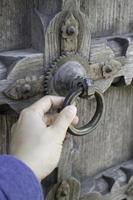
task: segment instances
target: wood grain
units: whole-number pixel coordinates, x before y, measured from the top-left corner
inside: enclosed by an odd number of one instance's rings
[[[0,117],[0,153],[2,154],[9,153],[9,147],[11,136],[11,129],[12,125],[16,122],[17,118],[17,115],[13,113],[12,114],[8,115],[10,114],[1,114]]]
[[[133,86],[122,88],[113,88],[115,87],[110,88],[108,92],[105,93],[105,99],[106,109],[103,120],[101,124],[92,134],[81,137],[70,137],[66,142],[66,146],[65,144],[59,169],[59,179],[64,178],[68,178],[70,175],[66,169],[70,169],[70,162],[71,166],[72,175],[78,179],[78,180],[82,181],[88,176],[94,175],[94,174],[111,166],[116,165],[122,161],[127,160],[131,158],[133,153],[133,145],[132,147],[133,141],[132,137],[133,131],[133,123],[132,125],[133,117],[133,106],[132,102],[133,94]],[[93,111],[94,104],[86,106],[87,105],[83,104],[80,111],[80,116],[81,120],[88,118],[88,113],[92,113]],[[68,155],[73,155],[71,162],[66,159]]]
[[[81,7],[84,12],[89,16],[92,27],[92,33],[93,37],[98,37],[108,35],[114,35],[124,33],[131,33],[133,30],[132,22],[133,14],[132,10],[133,8],[133,1],[131,0],[125,0],[127,1],[121,0],[81,0]]]
[[[51,18],[58,12],[61,10],[61,1],[55,0],[22,0],[24,1],[18,0],[1,0],[0,3],[0,50],[8,50],[15,49],[28,48],[32,46],[37,49],[43,50],[42,34],[43,34],[39,27],[38,22],[33,15],[35,8],[42,13],[46,15],[46,19],[43,22],[46,26]],[[99,37],[103,36],[120,34],[125,33],[132,33],[133,29],[132,22],[133,14],[132,9],[133,11],[133,1],[129,0],[123,1],[125,0],[81,0],[81,7],[82,11],[86,13],[89,17],[91,26],[92,37]],[[39,44],[37,41],[36,36],[39,40]]]
[[[111,88],[105,93],[105,97],[106,109],[103,120],[98,128],[91,134],[81,138],[69,136],[65,142],[60,162],[58,168],[58,181],[65,179],[73,175],[75,177],[82,182],[89,176],[92,176],[101,171],[107,168],[118,164],[125,160],[132,158],[133,154],[133,85],[127,87]],[[38,23],[31,17],[35,8],[39,10],[41,14],[45,14],[45,20],[41,22],[44,24],[45,30],[50,20],[57,12],[61,10],[61,1],[57,0],[0,0],[0,51],[5,50],[18,49],[27,48],[31,46],[42,51],[44,48],[44,44],[41,39],[43,33],[39,30],[37,34],[35,27]],[[93,38],[126,33],[132,33],[133,29],[132,21],[133,17],[133,0],[81,0],[81,8],[89,17],[91,27],[91,31]],[[0,116],[0,152],[4,153],[8,152],[10,140],[10,134],[11,126],[16,119],[16,116],[8,115],[7,113]],[[87,119],[89,114],[92,114],[94,110],[94,106],[93,102],[86,104],[83,101],[79,111],[80,115],[79,116],[83,123]],[[4,75],[2,63],[0,64],[0,68]],[[47,188],[47,183],[43,186]]]
[[[30,15],[31,11],[30,11],[32,6],[31,5],[31,1],[25,0],[1,0],[0,6],[0,51],[2,50],[17,49],[29,47],[31,46],[31,29],[30,31],[31,22]]]

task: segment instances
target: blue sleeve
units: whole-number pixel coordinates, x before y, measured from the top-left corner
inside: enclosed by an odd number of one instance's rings
[[[12,156],[8,155],[2,155],[4,156],[0,156],[0,200],[42,200],[43,198],[42,190],[41,186],[39,182],[33,173],[24,163]]]

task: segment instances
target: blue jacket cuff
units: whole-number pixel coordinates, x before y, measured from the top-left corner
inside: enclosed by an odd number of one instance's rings
[[[21,161],[10,155],[3,155],[1,156],[0,157],[0,189],[7,198],[7,199],[14,200],[42,200],[43,198],[42,189],[40,184],[36,177],[33,173],[30,168]]]

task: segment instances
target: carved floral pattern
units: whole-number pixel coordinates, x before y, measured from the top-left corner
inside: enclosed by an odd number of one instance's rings
[[[122,67],[122,64],[118,61],[114,59],[110,59],[112,60],[108,60],[103,63],[102,71],[103,75],[103,78],[107,78],[105,79],[113,77],[114,75],[118,73],[118,71],[120,71]]]
[[[26,99],[32,97],[36,95],[38,95],[38,94],[43,92],[43,84],[44,76],[37,77],[34,75],[30,77],[28,77],[28,76],[23,79],[20,79],[18,80],[13,84],[6,90],[4,92],[6,96],[12,99],[17,100]]]

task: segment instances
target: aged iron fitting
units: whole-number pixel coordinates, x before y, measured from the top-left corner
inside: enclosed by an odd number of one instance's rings
[[[97,89],[93,86],[93,82],[88,76],[87,78],[86,72],[84,68],[81,63],[75,60],[69,60],[71,61],[62,62],[61,61],[62,65],[51,72],[52,75],[48,82],[49,91],[51,87],[52,94],[53,93],[60,95],[66,96],[64,103],[63,108],[68,105],[72,104],[78,97],[82,98],[89,99],[90,96],[94,96],[96,100],[96,104],[97,104],[95,113],[92,119],[85,125],[83,127],[77,128],[71,125],[68,130],[68,132],[74,135],[81,136],[87,134],[91,132],[97,127],[100,120],[102,116],[104,109],[104,99],[102,93]],[[46,75],[50,75],[48,71]]]
[[[68,130],[68,132],[74,135],[81,136],[87,134],[88,134],[94,130],[97,127],[100,120],[102,116],[104,108],[104,102],[103,95],[97,90],[92,87],[90,91],[92,92],[90,94],[89,92],[87,96],[87,92],[89,91],[90,87],[87,89],[89,90],[84,90],[84,88],[80,86],[78,87],[80,88],[74,89],[69,93],[64,102],[64,107],[68,105],[69,105],[75,101],[77,97],[85,98],[84,97],[84,92],[87,99],[89,97],[93,95],[94,95],[96,99],[97,105],[95,113],[92,119],[85,125],[79,128],[77,128],[71,125]]]

